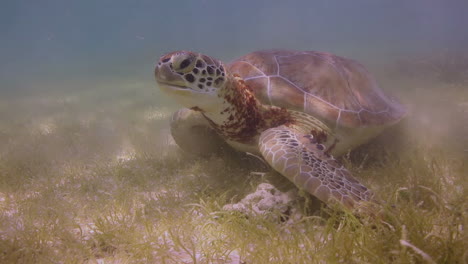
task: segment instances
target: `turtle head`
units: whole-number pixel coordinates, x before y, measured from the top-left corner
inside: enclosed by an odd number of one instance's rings
[[[175,51],[162,56],[159,60],[155,68],[155,75],[156,81],[161,89],[172,96],[178,101],[186,107],[191,108],[197,108],[208,112],[218,100],[216,100],[221,89],[225,87],[227,82],[227,74],[224,66],[220,61],[205,55],[188,51]]]

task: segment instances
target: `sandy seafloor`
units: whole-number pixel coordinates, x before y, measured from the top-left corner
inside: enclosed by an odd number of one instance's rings
[[[141,0],[128,1],[110,0],[17,0],[1,2],[0,18],[0,263],[347,263],[468,263],[468,63],[467,0],[399,0],[386,1],[364,0],[225,1],[209,0],[167,1]],[[368,144],[340,158],[352,173],[388,203],[388,220],[376,224],[327,207],[302,192],[251,155],[248,159],[237,153],[205,158],[182,153],[169,134],[169,116],[179,107],[156,87],[153,74],[155,61],[164,53],[176,50],[193,50],[228,62],[251,51],[276,48],[324,51],[357,60],[373,74],[382,88],[400,100],[409,109],[407,118]],[[265,216],[249,216],[227,213],[223,206],[237,202],[265,182],[273,184],[282,192],[296,192],[296,200],[283,211],[269,213]]]
[[[156,83],[126,80],[96,82],[91,89],[64,89],[60,85],[19,95],[11,95],[0,98],[0,231],[2,258],[7,260],[37,258],[40,263],[48,259],[59,260],[61,255],[80,256],[90,263],[123,263],[136,261],[138,256],[126,255],[125,245],[135,245],[135,241],[112,244],[113,238],[105,237],[106,231],[97,222],[104,219],[120,222],[129,221],[118,212],[124,215],[147,207],[151,210],[163,210],[158,214],[149,212],[146,221],[157,223],[165,215],[176,215],[181,207],[200,202],[193,190],[209,193],[219,187],[225,190],[233,189],[234,195],[243,196],[245,192],[237,190],[248,186],[253,171],[269,172],[263,168],[238,169],[228,166],[233,161],[225,161],[219,156],[207,161],[182,153],[175,144],[169,133],[170,114],[179,107],[158,90]],[[416,154],[431,157],[431,151],[444,153],[443,158],[466,162],[468,155],[468,79],[444,80],[438,77],[437,72],[430,75],[425,71],[420,74],[407,72],[394,64],[372,70],[384,89],[391,90],[408,108],[408,116],[397,131],[390,132],[373,144],[397,153],[409,145],[419,146],[427,152]],[[152,244],[154,259],[166,258],[167,263],[192,263],[194,257],[166,238],[167,249],[163,254],[157,245]],[[466,178],[468,171],[451,174],[447,167],[448,174],[442,175],[448,183],[460,182],[460,175]],[[235,249],[222,263],[239,263],[239,254]],[[366,178],[373,186],[392,185],[387,182]],[[224,179],[235,174],[241,179],[239,186],[232,185],[232,179]],[[367,166],[361,153],[353,162],[357,165]],[[174,207],[158,204],[165,199],[175,200]],[[465,184],[449,190],[466,194]],[[50,230],[51,237],[36,232],[47,232],[48,225],[64,231]],[[394,188],[406,188],[410,183],[403,180]],[[137,222],[128,228],[140,228],[145,221]],[[71,243],[69,252],[63,247]],[[79,85],[64,82],[63,86]],[[152,202],[160,207],[156,209],[152,207]],[[399,143],[402,148],[391,148]],[[447,200],[453,195],[446,192]],[[88,254],[95,257],[86,260]],[[196,258],[204,257],[197,253]],[[379,160],[378,156],[370,160]]]

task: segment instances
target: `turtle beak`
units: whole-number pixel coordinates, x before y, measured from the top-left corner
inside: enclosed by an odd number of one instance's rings
[[[174,86],[180,88],[187,88],[186,85],[185,81],[182,77],[182,76],[178,74],[171,69],[171,64],[170,60],[164,60],[162,57],[161,59],[158,63],[155,68],[155,78],[157,83],[161,85],[161,84],[169,86]]]

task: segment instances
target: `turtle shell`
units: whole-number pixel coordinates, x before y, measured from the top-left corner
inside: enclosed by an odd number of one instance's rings
[[[385,95],[369,72],[360,64],[352,60],[328,53],[311,51],[269,50],[250,53],[234,61],[228,66],[231,73],[240,75],[254,92],[257,98],[263,103],[303,112],[310,114],[326,122],[340,126],[353,128],[367,126],[381,126],[393,124],[401,119],[405,114],[405,109],[401,104]]]

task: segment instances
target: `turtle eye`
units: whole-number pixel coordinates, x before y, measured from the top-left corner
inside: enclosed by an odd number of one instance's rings
[[[188,59],[184,59],[180,64],[179,66],[181,70],[182,69],[183,69],[189,66],[190,64],[190,60]]]
[[[172,59],[172,63],[173,69],[177,72],[187,73],[191,71],[192,71],[195,65],[195,58],[193,55],[189,54],[176,54]]]

